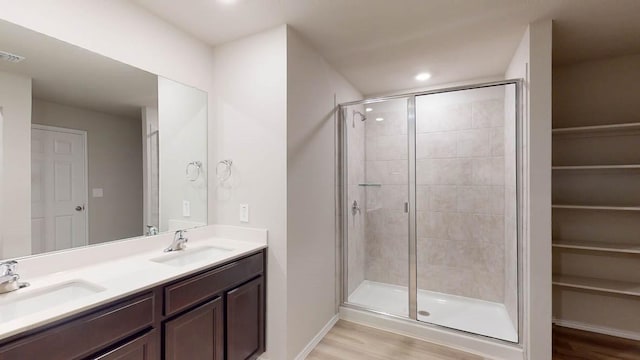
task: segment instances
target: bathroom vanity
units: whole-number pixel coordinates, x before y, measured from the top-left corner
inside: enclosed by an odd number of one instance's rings
[[[59,287],[50,292],[51,285],[31,289],[39,284],[7,294],[0,295],[0,311],[11,309],[11,296],[19,306],[40,296],[64,289],[73,297],[76,293],[80,298],[92,286],[96,287],[96,294],[84,296],[87,301],[70,299],[67,307],[62,304],[54,317],[56,304],[42,303],[43,310],[38,323],[26,324],[30,315],[23,318],[23,329],[16,327],[8,334],[1,334],[22,319],[16,318],[0,324],[0,360],[48,359],[52,360],[89,359],[121,359],[134,360],[165,359],[169,360],[226,359],[233,360],[256,359],[265,349],[265,283],[266,255],[265,244],[228,240],[206,239],[175,253],[147,252],[111,264],[107,262],[83,269],[62,271],[60,276],[75,277],[83,280],[61,280]],[[126,285],[118,290],[111,288],[108,281],[102,282],[91,274],[101,272],[113,265],[112,273],[119,273],[117,267],[129,267],[141,261],[140,273],[132,272],[128,275],[134,284],[138,276],[154,283],[149,286],[133,290],[137,286]],[[82,310],[74,312],[73,302]],[[118,297],[118,292],[126,294]]]

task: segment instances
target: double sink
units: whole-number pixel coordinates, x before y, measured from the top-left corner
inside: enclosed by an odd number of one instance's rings
[[[105,291],[106,288],[81,279],[75,279],[36,289],[27,289],[15,292],[9,296],[0,296],[0,324],[42,311],[51,306],[56,306]],[[181,267],[204,262],[212,262],[226,257],[233,249],[214,246],[199,246],[169,253],[148,259],[148,261],[172,267]]]

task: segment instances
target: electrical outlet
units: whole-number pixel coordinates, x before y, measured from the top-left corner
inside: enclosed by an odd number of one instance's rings
[[[183,217],[190,217],[190,201],[186,200],[183,200]]]
[[[248,223],[249,221],[249,205],[247,204],[240,204],[240,222],[243,222]]]

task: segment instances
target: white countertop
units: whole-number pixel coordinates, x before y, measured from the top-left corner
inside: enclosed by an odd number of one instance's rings
[[[173,234],[162,234],[157,236],[140,238],[20,259],[17,271],[21,276],[21,281],[28,281],[31,286],[9,293],[0,295],[0,310],[2,305],[14,302],[60,284],[78,281],[102,288],[99,292],[55,304],[42,304],[41,308],[25,316],[5,321],[0,317],[0,340],[14,335],[79,313],[172,280],[239,258],[267,247],[267,231],[265,230],[213,225],[191,230],[187,235],[189,239],[186,252],[192,251],[202,247],[210,246],[231,249],[223,255],[181,266],[173,266],[152,261],[150,260],[167,254],[162,251],[171,241]]]

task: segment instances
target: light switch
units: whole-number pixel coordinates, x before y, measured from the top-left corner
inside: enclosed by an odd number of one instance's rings
[[[183,200],[183,216],[186,217],[190,217],[190,201],[186,200]]]
[[[95,198],[102,198],[103,196],[103,189],[101,188],[93,188],[92,191],[92,196]]]
[[[243,222],[248,223],[249,221],[249,205],[247,204],[240,204],[240,222]]]

